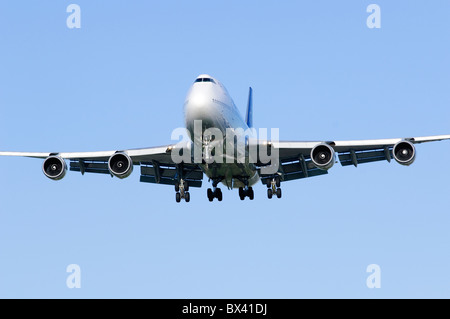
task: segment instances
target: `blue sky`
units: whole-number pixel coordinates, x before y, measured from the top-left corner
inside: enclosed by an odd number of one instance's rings
[[[249,86],[254,88],[254,122],[257,127],[280,128],[281,140],[340,140],[420,136],[450,134],[450,49],[448,17],[449,1],[376,1],[381,9],[381,30],[366,27],[368,1],[230,1],[75,1],[81,7],[81,29],[66,28],[66,8],[71,1],[4,1],[0,2],[0,151],[84,151],[125,149],[169,144],[172,130],[183,125],[182,105],[188,89],[197,75],[207,72],[225,84],[243,114]],[[71,172],[59,183],[46,179],[41,170],[41,159],[0,158],[0,297],[84,298],[101,297],[174,298],[294,298],[313,297],[338,298],[450,297],[449,212],[450,141],[419,145],[416,162],[409,168],[383,162],[351,167],[334,166],[328,175],[283,184],[283,199],[267,199],[264,185],[255,186],[255,200],[240,202],[237,192],[223,190],[225,201],[209,203],[206,197],[207,179],[202,189],[192,189],[190,203],[175,204],[173,187],[139,183],[138,170],[125,180]],[[77,263],[81,268],[81,289],[66,288],[66,266]],[[381,268],[381,289],[366,288],[367,265],[378,264]]]

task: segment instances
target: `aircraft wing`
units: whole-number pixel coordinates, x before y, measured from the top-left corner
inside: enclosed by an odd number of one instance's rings
[[[131,159],[133,166],[140,166],[140,182],[174,185],[182,178],[189,182],[189,186],[194,187],[201,187],[203,177],[203,173],[197,164],[188,164],[176,165],[172,159],[172,151],[180,145],[169,145],[165,146],[125,150],[121,151],[112,151],[56,153],[44,152],[0,152],[0,156],[14,156],[35,158],[46,159],[50,157],[57,157],[69,161],[69,170],[83,173],[95,173],[112,175],[108,167],[108,162],[111,156],[118,153],[126,154]]]
[[[293,142],[284,141],[271,143],[273,147],[279,151],[279,169],[277,174],[281,175],[284,181],[292,180],[321,175],[327,174],[327,169],[319,169],[313,162],[311,158],[311,152],[316,146],[325,144],[331,148],[337,156],[342,166],[356,165],[372,162],[385,160],[389,162],[394,158],[393,150],[394,146],[403,141],[413,144],[418,144],[428,142],[446,140],[450,140],[450,135],[441,135],[436,136],[405,138],[362,140],[336,141],[291,141]],[[270,174],[267,175],[261,174],[261,181],[265,184],[269,178],[274,176]],[[410,165],[407,160],[399,162],[404,165]],[[415,156],[415,148],[413,145],[412,150]],[[260,163],[260,167],[264,167],[264,164]]]

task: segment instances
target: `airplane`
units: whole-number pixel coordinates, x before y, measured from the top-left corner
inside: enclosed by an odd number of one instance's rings
[[[280,141],[256,140],[255,144],[258,150],[267,147],[277,155],[276,163],[264,161],[258,152],[251,162],[249,156],[249,141],[255,141],[254,137],[245,139],[245,161],[237,161],[238,152],[231,154],[234,160],[206,162],[205,155],[214,141],[205,132],[215,127],[225,137],[227,129],[242,129],[246,131],[253,128],[253,91],[250,87],[245,119],[241,116],[233,100],[222,83],[211,76],[203,74],[196,78],[187,95],[184,104],[185,127],[191,140],[158,147],[109,151],[60,153],[56,152],[0,152],[0,156],[17,156],[44,159],[42,169],[45,176],[53,180],[60,180],[65,177],[69,165],[69,169],[76,172],[106,174],[122,179],[131,175],[134,166],[140,166],[140,182],[175,186],[176,202],[183,200],[190,202],[189,187],[201,187],[204,174],[208,177],[213,187],[207,189],[207,196],[210,203],[215,199],[222,202],[223,196],[219,183],[225,185],[229,190],[238,189],[240,199],[254,199],[253,186],[259,182],[267,186],[267,196],[270,200],[274,196],[281,198],[281,183],[288,181],[328,174],[328,170],[339,160],[342,166],[351,166],[378,161],[395,161],[402,165],[409,166],[414,162],[416,154],[415,144],[450,139],[450,135],[385,139],[337,141]],[[200,146],[201,160],[192,161],[196,145]],[[176,152],[187,154],[184,161],[174,160]],[[216,149],[237,142],[233,139],[222,144],[216,144]],[[200,120],[200,141],[195,131]]]

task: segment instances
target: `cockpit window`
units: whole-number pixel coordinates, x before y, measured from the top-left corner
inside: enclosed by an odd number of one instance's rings
[[[215,84],[217,83],[211,78],[198,78],[194,81],[197,82],[211,82]]]

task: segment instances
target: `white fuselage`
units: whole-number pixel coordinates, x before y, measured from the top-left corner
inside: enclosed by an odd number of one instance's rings
[[[194,121],[201,121],[202,127],[202,136],[206,129],[216,128],[220,130],[224,137],[224,144],[229,143],[234,143],[235,141],[227,141],[225,137],[227,133],[227,129],[239,129],[248,130],[248,126],[240,114],[233,101],[226,89],[219,81],[207,75],[200,75],[190,89],[187,95],[184,105],[185,124],[193,142],[196,135],[194,131]],[[254,165],[247,163],[239,163],[234,159],[231,164],[229,160],[224,160],[222,164],[216,162],[209,164],[203,163],[201,166],[205,174],[212,180],[219,180],[229,188],[245,187],[244,181],[248,181],[248,186],[254,185],[259,179],[257,171]],[[201,144],[204,148],[205,143],[202,138]],[[237,153],[232,155],[237,158]]]

